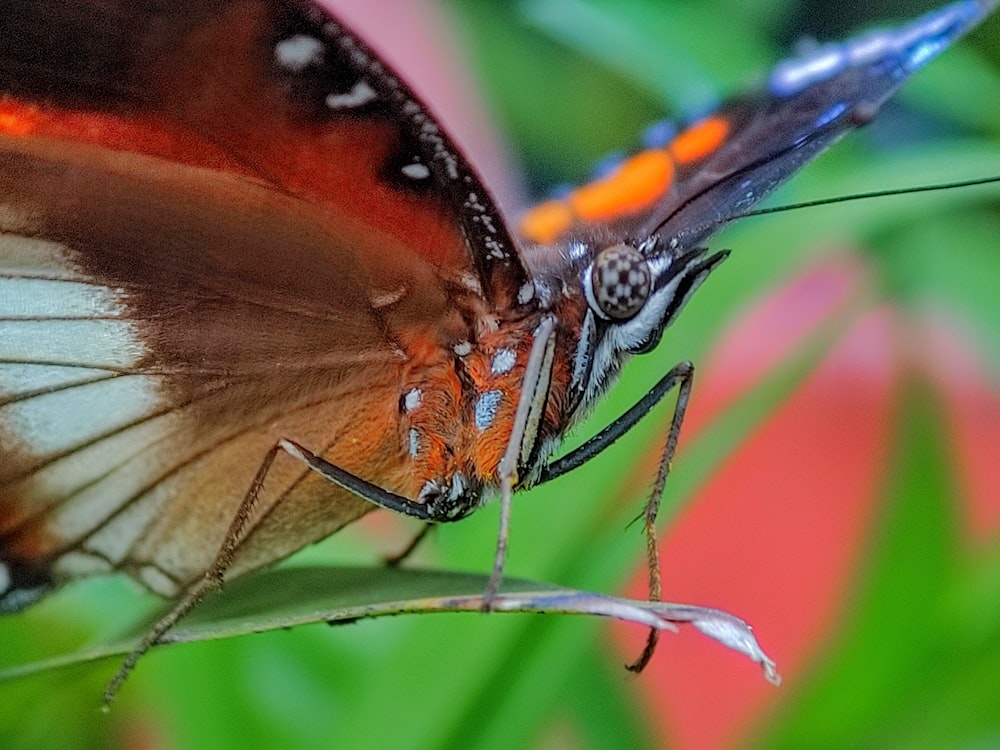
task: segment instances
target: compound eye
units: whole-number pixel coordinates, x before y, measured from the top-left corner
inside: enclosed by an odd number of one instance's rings
[[[591,282],[594,302],[604,316],[618,320],[631,318],[639,312],[645,303],[650,293],[652,282],[652,275],[646,260],[637,249],[628,245],[621,244],[606,248],[597,255],[592,265]]]

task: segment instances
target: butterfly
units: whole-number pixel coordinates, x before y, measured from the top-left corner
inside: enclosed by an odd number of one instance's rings
[[[870,120],[905,79],[993,11],[995,1],[959,0],[901,27],[810,50],[776,66],[762,89],[734,98],[663,143],[629,157],[610,174],[532,209],[514,226],[441,124],[392,67],[327,10],[306,0],[180,0],[165,5],[86,0],[74,4],[11,0],[0,19],[0,612],[17,612],[72,578],[120,571],[181,606],[150,637],[154,640],[214,585],[272,564],[381,507],[433,523],[458,521],[499,496],[502,526],[487,600],[500,582],[513,492],[556,478],[602,452],[674,388],[680,393],[645,522],[650,552],[651,597],[659,597],[654,521],[691,388],[693,367],[686,362],[669,371],[634,407],[580,448],[554,459],[562,437],[602,398],[629,357],[651,351],[694,293],[727,255],[706,249],[705,242],[845,134]]]

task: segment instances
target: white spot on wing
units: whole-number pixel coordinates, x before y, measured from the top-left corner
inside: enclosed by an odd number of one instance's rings
[[[52,365],[41,365],[17,363],[0,363],[0,399],[7,397],[16,397],[43,391],[69,387],[99,379],[103,379],[111,376],[106,370]]]
[[[779,96],[791,96],[817,82],[828,80],[848,66],[865,66],[882,62],[898,70],[901,75],[912,73],[939,53],[992,9],[989,3],[970,1],[956,2],[928,13],[905,26],[895,29],[869,32],[840,44],[815,45],[796,59],[786,61],[776,66],[770,77],[770,89]]]
[[[395,304],[404,298],[407,292],[406,286],[400,286],[399,288],[391,290],[379,290],[373,291],[369,297],[369,301],[373,308],[378,309]]]
[[[0,427],[35,454],[43,456],[62,453],[129,426],[154,413],[159,407],[159,385],[157,379],[149,377],[127,376],[61,390],[10,403],[0,408]]]
[[[31,214],[20,207],[0,202],[0,231],[11,234],[6,237],[0,236],[0,250],[4,249],[4,243],[15,243],[23,239],[31,241],[25,236],[38,231],[38,223]]]
[[[817,82],[830,79],[848,64],[841,45],[830,44],[819,46],[808,56],[780,63],[774,68],[770,80],[770,90],[778,96],[790,96]]]
[[[414,428],[411,428],[408,433],[408,446],[410,458],[418,458],[420,451],[420,434],[418,430]]]
[[[106,560],[92,554],[71,551],[59,557],[53,565],[54,571],[58,577],[80,577],[111,572],[112,568]]]
[[[419,180],[427,179],[431,174],[429,169],[426,165],[419,163],[412,163],[405,166],[401,170],[402,174],[410,179]]]
[[[176,596],[177,590],[177,584],[156,567],[151,565],[147,565],[142,567],[138,572],[138,579],[153,591],[165,597],[170,598]]]
[[[116,294],[104,287],[80,282],[31,278],[0,278],[0,319],[39,318],[74,318],[89,319],[97,317],[113,317],[121,315],[124,309]]]
[[[453,346],[453,350],[455,354],[461,357],[467,356],[472,350],[472,345],[469,341],[464,341],[458,343]]]
[[[347,94],[329,94],[326,98],[325,103],[331,109],[350,109],[360,107],[376,99],[376,93],[366,81],[358,81]]]
[[[150,451],[143,453],[134,450],[130,444],[145,437],[134,433],[153,433],[144,426],[138,430],[129,430],[127,445],[123,439],[102,452],[106,455],[116,448],[115,470],[74,496],[71,502],[65,504],[67,511],[58,515],[57,522],[73,528],[81,535],[94,528],[94,519],[111,517],[110,521],[87,538],[85,548],[116,564],[123,562],[154,522],[161,517],[166,504],[177,499],[177,484],[167,480],[149,489],[148,459]],[[161,441],[152,446],[158,459],[179,454],[179,450],[173,451]],[[156,434],[162,436],[164,424],[157,424]],[[184,441],[184,447],[189,446],[189,441]]]
[[[64,246],[58,243],[26,235],[39,231],[39,227],[32,223],[29,217],[9,206],[0,203],[0,272],[14,277],[43,275],[50,279],[73,279],[81,281],[88,280],[73,265],[68,258],[68,252]]]
[[[78,364],[83,366],[125,369],[135,365],[144,355],[144,347],[133,324],[123,320],[30,320],[22,321],[0,320],[0,360],[57,364],[64,365]]]
[[[299,34],[280,41],[275,46],[275,58],[279,65],[293,72],[300,72],[310,65],[321,62],[323,55],[323,44],[319,39],[303,34]]]
[[[13,276],[0,279],[0,363],[0,396],[27,396],[0,407],[0,426],[9,437],[37,455],[51,455],[83,445],[149,415],[159,402],[157,379],[144,377],[114,377],[115,371],[125,371],[136,366],[147,353],[133,321],[115,319],[126,313],[118,291],[87,282],[79,273],[53,278],[25,278],[17,273],[29,273],[33,261],[45,261],[47,266],[67,268],[60,246],[20,238],[9,247],[0,247],[0,262]]]

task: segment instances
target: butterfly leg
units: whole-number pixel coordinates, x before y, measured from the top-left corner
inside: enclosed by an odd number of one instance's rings
[[[248,523],[252,519],[265,478],[282,446],[280,441],[269,450],[256,474],[227,531],[219,551],[211,565],[200,579],[194,583],[172,609],[158,621],[154,625],[138,644],[126,657],[104,691],[103,699],[105,710],[109,707],[125,680],[145,653],[154,646],[186,615],[207,595],[214,590],[222,588],[225,572],[230,565],[237,549],[245,537]]]
[[[152,627],[136,648],[129,653],[108,685],[104,694],[104,705],[109,706],[120,688],[141,657],[152,647],[207,595],[223,586],[225,573],[232,564],[235,554],[247,536],[251,522],[255,517],[258,501],[266,477],[277,455],[283,451],[328,479],[378,506],[428,521],[436,520],[434,506],[427,503],[418,503],[374,485],[326,461],[291,440],[281,439],[269,450],[256,474],[227,531],[217,555],[202,577],[191,586],[173,608]]]
[[[429,522],[448,522],[458,520],[478,508],[478,497],[450,498],[446,493],[420,503],[382,488],[339,467],[291,440],[282,438],[268,452],[234,518],[212,565],[167,614],[157,622],[134,650],[130,652],[106,688],[104,696],[105,706],[109,706],[126,678],[143,654],[160,641],[165,634],[209,593],[222,587],[224,576],[247,532],[255,511],[264,480],[279,452],[285,452],[328,480],[377,506]],[[498,471],[501,494],[501,520],[493,570],[483,598],[483,609],[488,610],[498,590],[506,557],[513,489],[517,482],[517,469],[526,437],[531,444],[534,439],[540,412],[543,408],[548,389],[548,371],[551,366],[554,343],[554,319],[546,316],[535,333],[535,339],[524,379],[525,387],[518,405],[511,437]]]
[[[555,317],[545,315],[534,333],[534,338],[522,380],[522,388],[506,448],[497,470],[500,492],[500,522],[492,572],[484,594],[482,610],[489,611],[499,590],[508,548],[513,492],[519,480],[517,470],[535,443],[550,384],[555,342]]]
[[[434,529],[436,525],[428,523],[420,530],[402,550],[383,559],[386,566],[393,568],[397,567],[408,558],[423,541]]]
[[[629,431],[643,418],[674,388],[678,388],[678,395],[671,420],[666,442],[660,459],[656,478],[643,514],[644,527],[646,535],[650,601],[662,600],[662,586],[656,523],[656,519],[677,446],[693,383],[694,367],[691,362],[682,362],[674,367],[637,403],[602,431],[575,450],[545,467],[539,478],[539,484],[548,481],[577,468],[595,457]],[[660,632],[651,628],[642,653],[636,661],[626,666],[632,671],[641,672],[653,656]]]

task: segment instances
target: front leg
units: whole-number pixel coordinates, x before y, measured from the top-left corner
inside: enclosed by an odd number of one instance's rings
[[[129,653],[104,691],[104,704],[109,706],[123,683],[143,654],[156,644],[207,595],[220,588],[238,550],[246,539],[255,518],[259,497],[270,469],[279,453],[286,453],[329,481],[346,489],[376,506],[432,523],[458,520],[477,508],[479,499],[477,493],[461,494],[431,491],[422,494],[420,501],[415,501],[382,488],[333,464],[291,440],[283,438],[277,441],[266,454],[232,520],[213,562],[201,577],[191,585],[170,611],[155,623],[136,648]]]
[[[674,388],[678,387],[678,397],[673,412],[665,445],[660,459],[656,478],[643,514],[646,537],[650,601],[662,600],[662,586],[656,525],[656,519],[679,439],[680,432],[689,401],[694,377],[694,365],[686,361],[675,366],[636,404],[596,435],[568,454],[552,462],[542,469],[538,483],[550,481],[583,465],[594,458],[628,432],[643,418]],[[660,632],[651,628],[645,648],[637,660],[627,666],[631,671],[641,672],[653,656]]]
[[[654,385],[644,397],[609,425],[576,449],[543,467],[536,484],[542,484],[575,470],[600,454],[628,432],[652,410],[670,391],[679,386],[680,391],[674,413],[675,421],[678,411],[682,412],[679,421],[682,422],[694,377],[694,366],[689,360],[676,365]],[[671,421],[671,432],[673,432],[674,420]],[[679,422],[676,427],[679,434]]]

